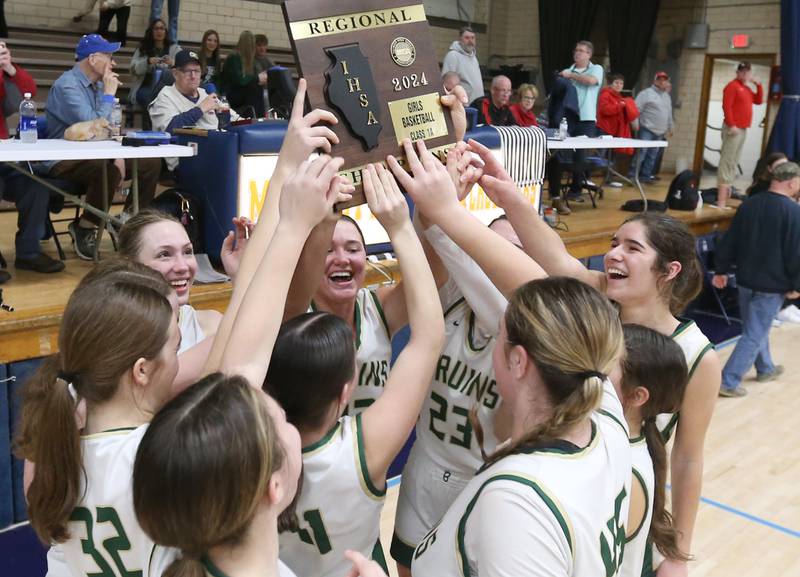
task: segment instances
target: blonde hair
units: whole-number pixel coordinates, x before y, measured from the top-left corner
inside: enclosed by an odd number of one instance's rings
[[[239,37],[236,50],[240,56],[242,64],[242,75],[254,74],[255,44],[255,39],[253,33],[248,30],[244,30]]]
[[[284,464],[285,454],[262,392],[250,386],[244,378],[214,373],[198,382],[165,405],[153,419],[140,444],[134,465],[133,488],[134,506],[140,526],[155,543],[180,549],[183,557],[174,561],[164,573],[164,577],[205,577],[202,559],[213,547],[239,544],[245,536],[268,490],[271,477]]]
[[[538,89],[533,84],[523,83],[517,88],[516,93],[516,101],[520,102],[525,92],[531,92],[534,98],[538,100],[539,94]]]
[[[557,277],[532,281],[518,288],[510,299],[505,315],[507,342],[495,345],[505,347],[506,351],[515,346],[522,347],[535,365],[543,381],[553,408],[550,418],[535,425],[522,437],[489,456],[483,455],[487,463],[493,463],[524,447],[559,438],[598,407],[601,399],[605,376],[624,352],[624,340],[618,313],[610,301],[594,289],[575,279]],[[483,434],[474,411],[471,415],[478,440],[482,447]]]

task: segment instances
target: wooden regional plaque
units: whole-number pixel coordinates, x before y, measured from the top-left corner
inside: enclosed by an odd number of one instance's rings
[[[443,84],[423,4],[407,0],[288,0],[283,3],[283,10],[300,73],[307,81],[307,96],[311,107],[329,110],[338,117],[340,123],[332,128],[341,141],[332,151],[346,160],[341,173],[357,186],[350,206],[364,203],[360,171],[368,163],[385,161],[386,155],[393,154],[403,163],[402,149],[399,144],[403,138],[425,141],[428,148],[442,158],[455,141],[450,113],[438,103]]]

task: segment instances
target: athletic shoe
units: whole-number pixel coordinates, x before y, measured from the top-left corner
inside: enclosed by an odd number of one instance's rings
[[[748,394],[747,390],[743,386],[738,386],[732,389],[724,387],[720,387],[719,396],[724,397],[732,398],[739,397],[743,397]]]
[[[62,261],[54,259],[46,254],[44,253],[39,253],[35,258],[29,259],[16,258],[15,263],[15,268],[23,270],[28,270],[46,274],[60,272],[66,267]]]
[[[610,181],[606,183],[606,186],[608,186],[612,188],[621,188],[623,187],[623,183],[616,181]]]
[[[779,312],[776,318],[783,322],[800,323],[800,309],[795,305],[790,305]]]
[[[567,215],[571,214],[571,209],[567,205],[566,201],[560,197],[552,199],[551,204],[554,209],[561,215]]]
[[[97,229],[93,228],[89,229],[80,227],[74,220],[68,227],[69,234],[72,238],[74,248],[80,259],[87,260],[93,260],[97,238]]]
[[[765,373],[757,374],[756,381],[760,383],[769,382],[777,379],[780,375],[784,373],[784,367],[781,365],[776,365],[774,371],[769,373]]]

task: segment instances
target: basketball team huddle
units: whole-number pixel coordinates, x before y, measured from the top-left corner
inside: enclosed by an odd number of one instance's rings
[[[420,142],[403,141],[405,168],[393,156],[363,169],[362,180],[368,207],[389,235],[403,281],[373,290],[365,287],[366,247],[357,223],[333,209],[355,191],[338,173],[345,161],[330,155],[337,117],[322,109],[303,114],[305,82],[301,79],[287,132],[258,225],[239,218],[223,246],[222,259],[234,285],[225,314],[193,309],[188,297],[197,267],[186,230],[170,216],[147,210],[129,219],[119,235],[120,257],[101,262],[78,284],[63,314],[57,353],[25,384],[17,453],[26,460],[26,493],[31,526],[48,547],[48,576],[374,577],[384,575],[393,558],[402,577],[686,575],[702,480],[704,440],[720,385],[720,364],[710,342],[693,322],[678,316],[703,286],[694,240],[685,224],[664,214],[637,214],[621,224],[604,259],[605,272],[591,271],[569,253],[488,149],[476,141],[459,142],[443,164]],[[390,558],[379,544],[380,523],[389,467],[414,430],[417,436],[402,474]],[[459,203],[477,182],[505,215],[486,227]],[[409,341],[392,363],[392,337],[408,324]],[[442,97],[456,119],[464,115],[457,97]],[[414,201],[413,218],[401,189]]]

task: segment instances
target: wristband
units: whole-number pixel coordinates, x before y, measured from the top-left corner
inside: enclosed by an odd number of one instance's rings
[[[102,97],[102,102],[104,103],[108,102],[113,104],[115,99],[115,96],[111,94],[104,94]]]

